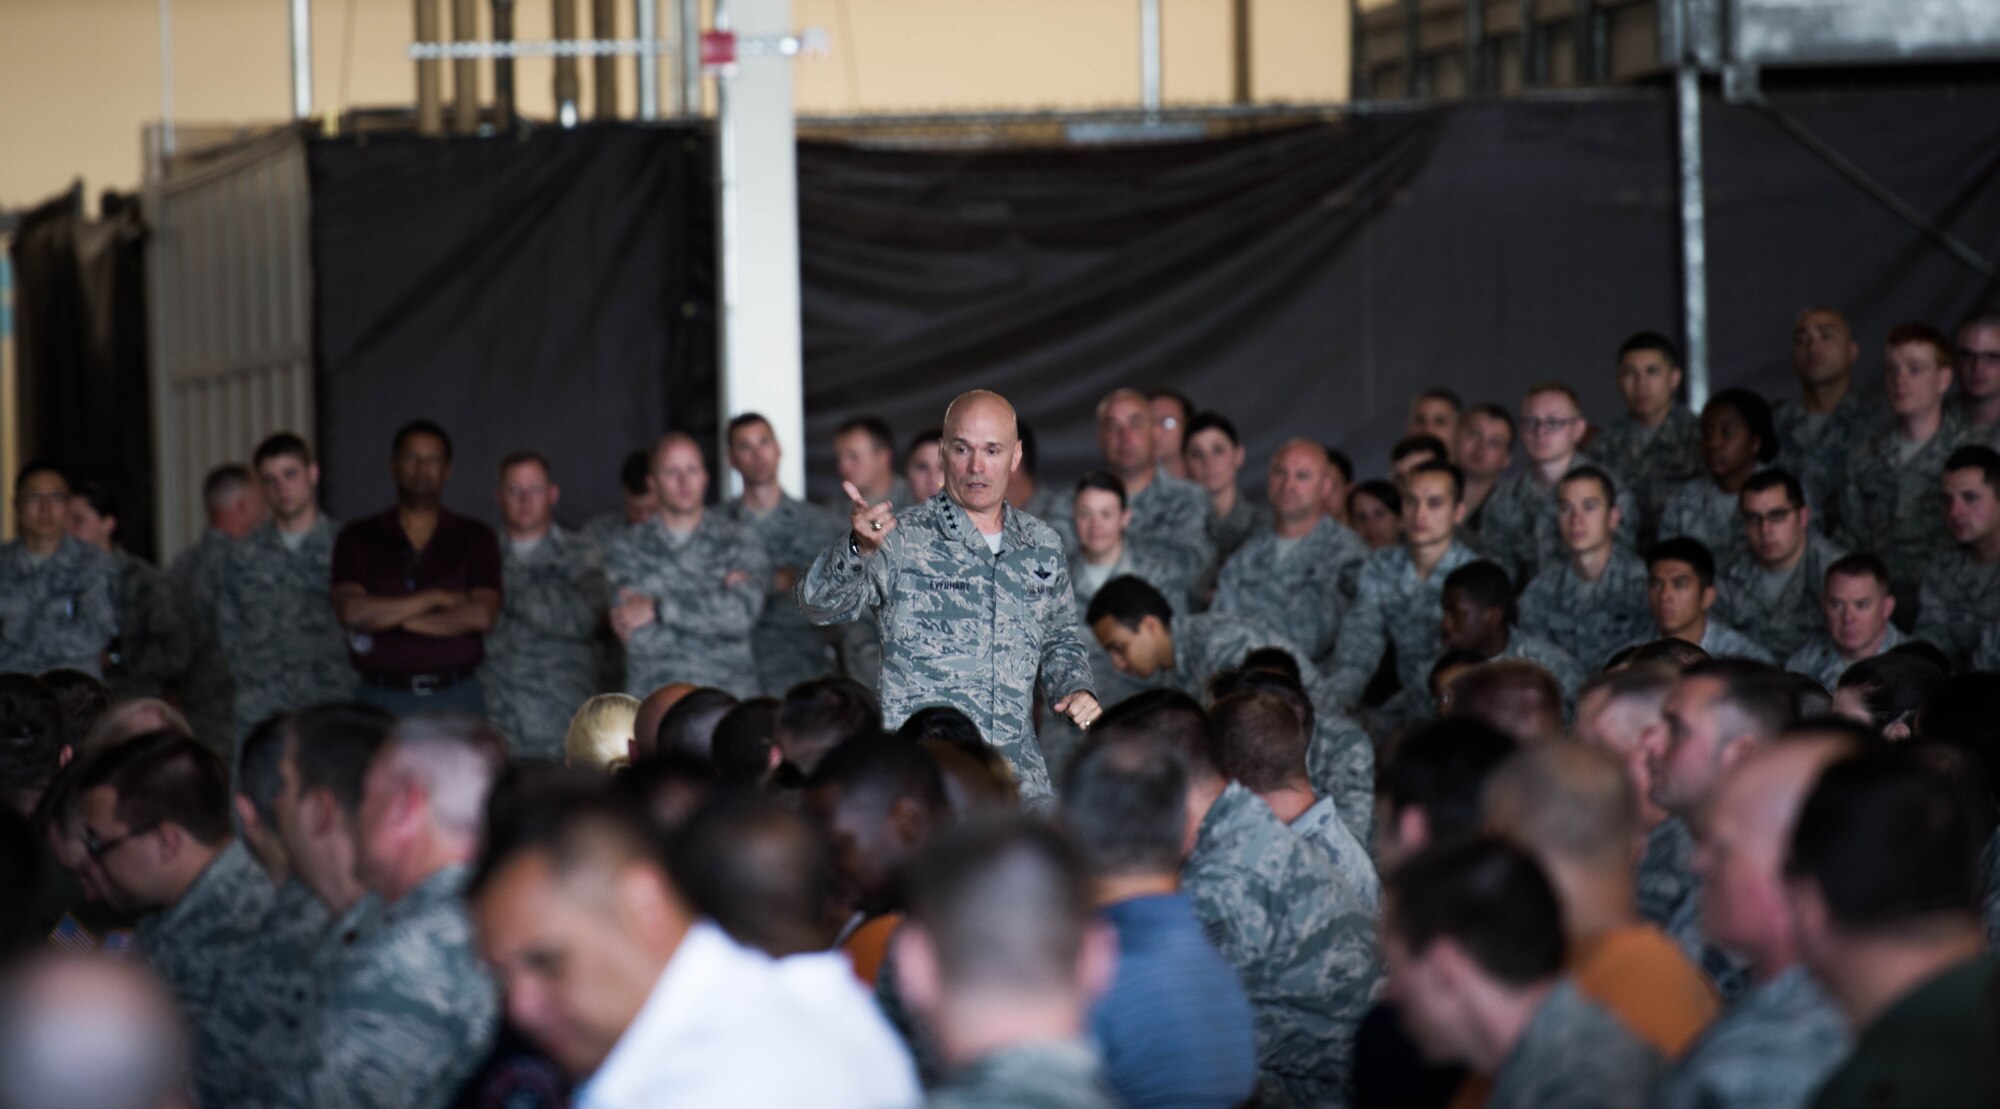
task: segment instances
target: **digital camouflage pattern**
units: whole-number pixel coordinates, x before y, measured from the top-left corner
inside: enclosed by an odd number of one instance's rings
[[[1703,634],[1698,645],[1712,658],[1745,658],[1772,665],[1777,664],[1777,659],[1762,645],[1740,631],[1711,616],[1706,622]]]
[[[641,698],[667,683],[678,681],[719,688],[741,698],[757,696],[758,680],[751,635],[764,606],[771,574],[769,558],[752,531],[716,512],[705,512],[692,532],[678,540],[658,517],[633,526],[612,543],[604,558],[608,605],[616,606],[624,589],[654,599],[655,620],[635,630],[626,644],[625,691]]]
[[[1663,1068],[1661,1057],[1632,1036],[1616,1018],[1584,998],[1566,978],[1549,993],[1494,1078],[1487,1109],[1640,1109],[1648,1104],[1649,1091]]]
[[[1786,660],[1784,670],[1809,676],[1829,692],[1833,692],[1837,687],[1839,678],[1855,660],[1844,659],[1829,635],[1822,633]],[[1894,624],[1888,624],[1876,654],[1885,652],[1905,641],[1905,637]]]
[[[884,725],[892,730],[918,708],[945,703],[964,711],[1014,768],[1028,799],[1053,795],[1044,757],[1031,727],[1037,675],[1045,698],[1052,706],[1077,692],[1095,693],[1060,538],[1043,523],[1007,507],[1003,511],[1001,552],[994,555],[964,509],[942,492],[924,504],[900,513],[882,548],[867,557],[858,555],[846,535],[819,554],[796,588],[797,603],[808,620],[820,626],[869,617],[880,627],[883,649],[881,696]]]
[[[1328,676],[1330,699],[1343,708],[1356,706],[1391,642],[1395,645],[1397,674],[1405,690],[1427,691],[1429,670],[1440,649],[1441,594],[1444,580],[1457,568],[1479,559],[1477,551],[1454,539],[1428,577],[1420,576],[1407,548],[1398,545],[1373,552],[1363,563],[1357,581],[1355,600],[1342,621]]]
[[[1271,514],[1268,505],[1255,504],[1239,493],[1226,517],[1215,515],[1211,504],[1209,535],[1220,561],[1224,563],[1254,536],[1270,528]]]
[[[1825,630],[1825,619],[1820,602],[1827,567],[1846,555],[1847,550],[1816,532],[1808,532],[1800,559],[1780,590],[1767,593],[1764,568],[1747,554],[1727,564],[1717,575],[1717,605],[1710,611],[1771,651],[1776,658],[1788,658]]]
[[[230,975],[229,987],[220,991],[204,1039],[214,1065],[198,1067],[196,1081],[204,1105],[227,1106],[253,1102],[264,1060],[259,1055],[260,1038],[266,1042],[273,1035],[295,1035],[304,1025],[307,1003],[313,992],[310,958],[329,931],[331,921],[323,904],[302,884],[294,880],[274,891],[263,921],[239,948]]]
[[[217,594],[216,628],[234,679],[237,738],[269,716],[353,696],[357,679],[349,661],[347,636],[339,624],[331,600],[331,560],[339,524],[320,513],[296,551],[287,548],[274,523],[267,521],[230,547]]]
[[[1812,505],[1823,507],[1826,513],[1820,524],[1830,534],[1841,534],[1843,505],[1840,486],[1846,466],[1846,456],[1889,426],[1887,411],[1879,396],[1867,397],[1858,388],[1850,387],[1832,411],[1817,421],[1807,413],[1798,397],[1788,398],[1773,405],[1773,424],[1781,445],[1777,465],[1798,476]]]
[[[36,673],[57,668],[71,668],[102,678],[102,655],[119,631],[116,608],[117,566],[110,556],[65,534],[56,550],[44,559],[33,558],[19,539],[0,545],[0,672]]]
[[[1982,565],[1969,548],[1957,546],[1930,560],[1923,571],[1919,588],[1919,610],[1912,637],[1932,644],[1943,650],[1955,668],[1966,668],[1973,662],[1983,631],[2000,622],[2000,564]]]
[[[765,696],[780,697],[792,686],[831,674],[834,661],[828,633],[807,623],[792,600],[790,588],[778,589],[771,587],[751,636],[760,690]],[[765,551],[774,575],[788,570],[795,582],[827,544],[846,534],[847,518],[819,506],[783,494],[778,504],[767,513],[752,512],[740,497],[720,510],[729,518],[756,534]]]
[[[1565,717],[1573,714],[1576,694],[1589,678],[1585,668],[1570,654],[1540,635],[1515,627],[1509,629],[1508,644],[1493,660],[1518,659],[1534,663],[1546,670],[1555,678],[1562,695]]]
[[[1676,403],[1658,429],[1648,429],[1628,414],[1621,416],[1591,442],[1591,452],[1615,473],[1624,475],[1632,484],[1633,494],[1640,513],[1636,535],[1642,544],[1674,533],[1658,524],[1670,490],[1674,485],[1697,478],[1702,471],[1699,416]]]
[[[1952,545],[1943,523],[1945,502],[1940,481],[1946,460],[1964,441],[1963,427],[1949,415],[1941,429],[1906,461],[1900,458],[1898,438],[1886,431],[1846,456],[1838,537],[1852,549],[1874,552],[1889,570],[1892,591],[1897,598],[1897,621],[1906,628],[1922,616],[1918,589],[1926,567],[1933,560],[1949,553]]]
[[[234,705],[234,681],[220,643],[215,618],[221,586],[233,540],[217,529],[206,529],[198,542],[176,557],[166,575],[191,641],[188,666],[174,684],[181,705],[199,739],[217,749],[231,746],[235,732]]]
[[[1590,669],[1600,668],[1613,653],[1642,636],[1649,637],[1654,625],[1647,601],[1647,569],[1642,559],[1624,546],[1615,546],[1603,572],[1596,581],[1585,581],[1567,559],[1553,566],[1531,581],[1518,600],[1520,628],[1546,639]]]
[[[1364,843],[1354,835],[1332,798],[1323,796],[1290,823],[1293,832],[1324,851],[1352,892],[1371,913],[1378,911],[1381,899],[1381,885],[1379,873]]]
[[[1541,484],[1533,466],[1524,466],[1502,476],[1483,506],[1479,534],[1486,555],[1509,571],[1516,583],[1532,581],[1540,573],[1568,562],[1558,523],[1556,486]],[[1573,470],[1592,465],[1606,471],[1616,487],[1615,506],[1622,516],[1613,538],[1619,547],[1630,548],[1636,544],[1639,516],[1636,498],[1619,471],[1578,452],[1568,469]]]
[[[1352,598],[1348,590],[1358,587],[1353,571],[1370,553],[1361,537],[1330,517],[1323,517],[1310,532],[1289,545],[1268,529],[1247,541],[1223,566],[1211,610],[1240,616],[1283,632],[1314,659],[1324,659],[1334,649],[1343,614]]]
[[[1048,1041],[1019,1044],[989,1054],[963,1069],[928,1098],[929,1109],[1113,1109],[1118,1104],[1107,1083],[1096,1050],[1082,1041]]]
[[[1692,860],[1695,847],[1693,836],[1686,823],[1678,817],[1670,816],[1648,831],[1636,878],[1636,894],[1640,915],[1649,922],[1665,929],[1693,888]]]
[[[1754,986],[1693,1043],[1661,1083],[1652,1104],[1657,1109],[1798,1109],[1806,1104],[1850,1048],[1846,1020],[1802,966],[1793,966],[1769,981]]]
[[[1740,494],[1725,491],[1706,476],[1674,485],[1669,492],[1660,515],[1658,538],[1683,537],[1698,540],[1709,550],[1717,566],[1723,566],[1748,552],[1747,539],[1741,519]]]
[[[114,699],[144,696],[163,697],[191,663],[196,634],[166,575],[134,554],[120,548],[111,554],[118,568],[115,601],[118,638],[106,679]]]
[[[511,541],[501,539],[502,610],[493,630],[484,637],[484,659],[478,673],[488,717],[512,742],[516,755],[561,761],[570,718],[597,689],[593,637],[600,621],[605,590],[601,552],[581,536],[555,526],[528,552],[518,552]]]

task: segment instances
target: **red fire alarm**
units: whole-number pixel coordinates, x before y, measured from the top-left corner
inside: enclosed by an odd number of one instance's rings
[[[734,66],[737,61],[737,39],[732,31],[711,30],[703,33],[700,40],[700,61],[705,68],[721,68]]]

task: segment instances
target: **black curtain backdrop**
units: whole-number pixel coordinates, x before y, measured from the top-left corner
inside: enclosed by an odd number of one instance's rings
[[[61,466],[73,481],[98,481],[114,495],[119,516],[118,543],[147,558],[155,556],[153,432],[149,397],[143,227],[136,208],[125,197],[106,193],[106,219],[86,219],[80,191],[72,191],[25,214],[13,237],[9,253],[17,276],[16,317],[23,460],[42,458]]]
[[[716,428],[711,195],[707,140],[686,129],[587,126],[528,137],[440,142],[409,138],[317,141],[310,147],[319,424],[324,490],[330,511],[343,521],[383,509],[394,500],[387,463],[394,429],[419,415],[438,421],[455,438],[456,458],[445,501],[454,509],[496,522],[495,466],[509,452],[530,447],[548,456],[563,491],[558,518],[573,524],[619,506],[617,476],[623,456],[670,429],[711,442]]]

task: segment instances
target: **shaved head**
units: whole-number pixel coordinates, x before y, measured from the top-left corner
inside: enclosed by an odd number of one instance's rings
[[[1793,915],[1783,869],[1800,808],[1828,764],[1854,753],[1855,743],[1842,737],[1788,739],[1752,753],[1728,774],[1699,818],[1700,843],[1693,863],[1704,884],[1702,928],[1714,942],[1748,956],[1763,978],[1797,961]]]
[[[1579,743],[1559,742],[1523,749],[1501,766],[1487,784],[1481,801],[1486,828],[1519,842],[1540,858],[1593,866],[1630,867],[1639,830],[1636,792],[1621,762],[1602,750]]]
[[[966,392],[959,395],[948,405],[943,422],[944,437],[948,440],[965,419],[975,412],[994,413],[1002,416],[1010,430],[1010,437],[1018,442],[1018,417],[1013,406],[1006,399],[996,392],[981,389]]]
[[[1281,460],[1291,464],[1304,465],[1308,464],[1323,472],[1332,467],[1324,446],[1303,438],[1293,438],[1282,444],[1273,455],[1274,463]]]
[[[944,471],[944,486],[950,498],[978,518],[993,512],[994,529],[1004,506],[1005,493],[1012,473],[1019,467],[1022,455],[1018,419],[1012,405],[994,391],[976,390],[959,395],[947,409],[940,447]]]
[[[660,723],[674,705],[699,687],[687,682],[672,682],[655,690],[642,699],[634,719],[634,761],[650,757],[656,753]]]
[[[650,461],[657,467],[672,450],[683,449],[691,452],[698,461],[701,457],[701,449],[698,443],[689,435],[679,432],[669,432],[654,442],[650,452]]]

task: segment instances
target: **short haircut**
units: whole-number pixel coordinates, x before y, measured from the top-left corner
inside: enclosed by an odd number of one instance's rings
[[[101,517],[117,518],[119,514],[118,502],[115,496],[107,486],[100,482],[89,480],[84,480],[71,485],[70,497],[83,499],[95,514]]]
[[[1295,685],[1304,682],[1299,660],[1288,650],[1276,647],[1259,647],[1244,655],[1241,665],[1243,670],[1269,671],[1284,675]]]
[[[1510,444],[1518,437],[1518,429],[1516,420],[1512,412],[1502,405],[1490,402],[1483,402],[1472,407],[1465,415],[1466,420],[1477,415],[1498,421],[1506,427],[1509,436]]]
[[[1323,448],[1329,465],[1340,474],[1343,485],[1350,483],[1354,480],[1354,468],[1352,460],[1346,453],[1335,447],[1328,445]]]
[[[1433,661],[1428,673],[1428,680],[1434,685],[1440,676],[1452,670],[1466,668],[1483,664],[1487,659],[1475,651],[1463,648],[1442,651]]]
[[[545,477],[553,478],[552,468],[546,457],[540,452],[532,449],[524,449],[510,452],[501,459],[496,470],[497,474],[503,477],[508,471],[516,466],[532,463],[540,469]]]
[[[1660,540],[1647,549],[1645,559],[1648,570],[1662,562],[1677,561],[1689,565],[1693,570],[1701,586],[1705,588],[1714,585],[1716,568],[1714,557],[1706,545],[1694,538],[1683,536],[1676,536]]]
[[[1855,756],[1828,766],[1800,809],[1785,870],[1789,877],[1812,881],[1819,889],[1834,923],[1848,931],[1886,930],[1942,914],[1973,914],[1978,907],[1982,883],[1978,863],[1985,838],[1963,789],[1915,753],[1892,749]]]
[[[937,427],[930,427],[920,431],[910,440],[905,454],[906,459],[913,454],[920,448],[928,444],[936,443],[942,445],[942,429]]]
[[[1825,579],[1830,582],[1835,576],[1852,577],[1865,577],[1873,579],[1884,594],[1891,592],[1889,572],[1882,560],[1873,554],[1865,551],[1848,554],[1829,565],[1825,573]]]
[[[628,792],[600,773],[543,765],[519,771],[496,789],[489,807],[481,847],[464,897],[475,900],[506,867],[533,854],[544,854],[559,881],[585,866],[615,867],[641,860],[665,873],[664,844],[654,834]]]
[[[486,719],[458,713],[408,716],[393,724],[385,744],[389,766],[425,792],[433,824],[440,831],[462,836],[476,836],[484,822],[488,798],[496,781],[508,766],[507,738]]]
[[[1436,460],[1443,461],[1448,460],[1449,452],[1444,443],[1435,436],[1427,434],[1415,434],[1405,436],[1396,441],[1391,449],[1390,455],[1392,463],[1420,453],[1430,453]]]
[[[247,467],[239,463],[229,463],[212,468],[204,478],[202,489],[203,507],[210,512],[221,509],[250,490],[256,480]]]
[[[1144,691],[1111,706],[1092,727],[1092,739],[1098,742],[1138,742],[1159,745],[1180,757],[1192,779],[1212,778],[1220,774],[1211,743],[1206,713],[1194,699],[1180,690],[1163,688]]]
[[[1009,995],[1074,990],[1083,941],[1095,913],[1093,887],[1083,854],[1061,830],[1036,818],[1017,816],[972,822],[937,836],[917,858],[911,870],[909,920],[922,928],[935,948],[940,981],[951,992],[989,990]]]
[[[62,710],[55,693],[38,676],[22,673],[0,673],[0,789],[10,793],[38,793],[46,787],[57,771],[63,745]]]
[[[1198,413],[1190,418],[1183,440],[1184,449],[1197,433],[1210,430],[1218,431],[1234,446],[1241,446],[1241,441],[1233,422],[1220,413],[1211,410]]]
[[[1412,405],[1425,400],[1437,400],[1442,401],[1449,405],[1455,413],[1463,412],[1463,403],[1458,393],[1448,388],[1440,386],[1432,386],[1421,390],[1413,397]]]
[[[1387,801],[1393,815],[1415,807],[1425,813],[1432,838],[1466,835],[1478,830],[1480,798],[1487,778],[1518,746],[1510,736],[1477,719],[1450,717],[1419,725],[1389,747],[1379,775],[1378,796]]]
[[[1629,774],[1618,759],[1599,748],[1579,743],[1553,743],[1519,750],[1495,770],[1483,789],[1482,806],[1487,827],[1527,846],[1538,855],[1607,863],[1613,867],[1631,867],[1631,848],[1640,830],[1638,798]]]
[[[1888,331],[1885,347],[1889,348],[1916,343],[1930,345],[1938,355],[1941,367],[1949,369],[1954,364],[1956,345],[1944,333],[1929,323],[1918,321],[1911,321],[1895,325]]]
[[[1456,590],[1464,598],[1484,609],[1501,611],[1506,622],[1511,625],[1515,619],[1512,581],[1507,572],[1495,562],[1482,559],[1461,566],[1448,575],[1442,585],[1442,590]]]
[[[1566,398],[1579,414],[1583,411],[1580,397],[1568,383],[1557,380],[1546,380],[1530,386],[1523,394],[1524,401],[1540,395],[1553,394]]]
[[[260,821],[268,828],[276,826],[275,800],[283,789],[282,765],[288,716],[280,715],[267,718],[254,726],[242,742],[238,750],[234,788],[236,792],[249,800]]]
[[[910,715],[897,730],[896,735],[907,742],[916,743],[928,739],[940,740],[969,751],[982,751],[990,749],[976,723],[960,709],[949,705],[932,705],[919,709]]]
[[[287,752],[295,768],[300,796],[325,788],[342,811],[351,818],[357,813],[362,796],[366,774],[377,750],[384,742],[395,719],[383,709],[355,702],[338,702],[311,707],[287,717]]]
[[[759,697],[739,702],[718,720],[711,741],[711,760],[718,780],[726,784],[751,786],[760,783],[769,770],[780,703],[776,698]]]
[[[1184,419],[1192,417],[1196,410],[1192,401],[1185,393],[1170,387],[1159,386],[1145,390],[1145,396],[1148,401],[1171,400],[1181,408]]]
[[[1346,500],[1350,517],[1354,514],[1356,501],[1365,496],[1378,500],[1392,515],[1400,516],[1402,509],[1402,497],[1400,492],[1391,482],[1372,478],[1349,487]],[[1417,468],[1420,472],[1427,464],[1420,464]]]
[[[281,457],[293,457],[306,466],[311,466],[314,461],[313,453],[304,438],[290,431],[281,431],[267,437],[258,444],[252,455],[252,467],[260,470],[265,462]]]
[[[812,762],[851,737],[879,732],[882,724],[881,708],[873,693],[859,683],[847,678],[827,677],[798,684],[787,691],[781,701],[774,736],[784,735],[789,757],[805,756],[807,764],[797,767],[802,771],[810,771]]]
[[[878,449],[894,454],[894,438],[892,430],[886,421],[877,416],[864,415],[851,418],[841,423],[836,429],[834,438],[837,440],[855,432],[865,433]]]
[[[646,449],[639,449],[629,452],[621,463],[619,474],[621,487],[626,494],[635,497],[645,496],[649,490],[650,466],[650,451]]]
[[[392,440],[392,455],[401,453],[409,438],[420,435],[428,435],[437,439],[443,447],[446,463],[453,459],[453,442],[448,433],[437,423],[426,418],[418,418],[404,424],[396,431]]]
[[[1463,470],[1455,464],[1447,460],[1442,454],[1434,459],[1420,463],[1411,469],[1408,476],[1412,478],[1422,474],[1444,474],[1449,478],[1453,492],[1454,501],[1463,501],[1465,489],[1465,479]],[[1400,505],[1396,506],[1400,510]]]
[[[657,754],[613,775],[612,779],[645,820],[660,844],[671,844],[691,817],[714,795],[720,785],[713,767],[680,753],[670,751]]]
[[[1961,319],[1956,329],[1960,332],[1974,328],[2000,328],[2000,305],[1990,303],[1977,308]]]
[[[1209,696],[1214,703],[1235,694],[1253,692],[1274,696],[1291,708],[1298,720],[1300,729],[1309,746],[1316,725],[1317,709],[1297,674],[1275,669],[1252,666],[1247,655],[1245,665],[1241,668],[1216,674],[1209,683]]]
[[[1640,663],[1601,673],[1590,679],[1578,692],[1578,701],[1591,694],[1601,691],[1605,693],[1608,704],[1630,699],[1643,699],[1657,706],[1671,693],[1680,676],[1678,667],[1653,663]]]
[[[934,817],[947,813],[949,807],[941,773],[933,757],[916,746],[879,733],[850,738],[826,754],[807,781],[807,789],[836,788],[844,798],[867,797],[871,807],[885,809],[898,800],[913,800]]]
[[[1172,607],[1158,589],[1143,579],[1133,575],[1120,575],[1105,583],[1092,598],[1086,613],[1086,625],[1093,627],[1107,617],[1135,632],[1147,616],[1155,617],[1163,626],[1170,627],[1173,615]]]
[[[1186,824],[1187,768],[1175,752],[1159,744],[1115,743],[1087,743],[1073,758],[1063,778],[1060,815],[1098,876],[1123,876],[1178,873]]]
[[[1562,487],[1577,481],[1593,481],[1598,483],[1605,499],[1607,509],[1616,507],[1617,493],[1617,486],[1610,474],[1601,468],[1593,465],[1586,465],[1573,468],[1564,474],[1557,483],[1558,494]]]
[[[1494,723],[1517,717],[1523,707],[1558,725],[1562,718],[1564,701],[1559,683],[1546,667],[1525,658],[1501,658],[1483,662],[1470,668],[1452,682],[1453,715],[1468,715]]]
[[[1464,950],[1487,974],[1510,986],[1527,988],[1557,976],[1565,963],[1565,944],[1561,907],[1553,887],[1537,862],[1521,848],[1494,837],[1480,837],[1428,845],[1389,874],[1385,893],[1387,930],[1419,957],[1439,940],[1449,940]]]
[[[1741,494],[1765,492],[1774,488],[1783,488],[1787,504],[1796,509],[1805,506],[1806,500],[1803,485],[1799,478],[1788,469],[1774,467],[1758,470],[1743,486]]]
[[[1739,388],[1721,390],[1710,397],[1703,409],[1704,415],[1721,407],[1734,411],[1744,423],[1749,434],[1759,441],[1755,457],[1759,463],[1768,464],[1775,459],[1779,451],[1778,436],[1774,426],[1772,408],[1765,398],[1750,390]]]
[[[723,690],[710,687],[701,687],[690,692],[674,703],[661,718],[656,735],[656,751],[679,751],[705,762],[713,762],[712,749],[714,733],[720,721],[738,702],[735,696]]]
[[[37,458],[22,465],[17,472],[12,490],[16,496],[20,494],[28,481],[41,474],[52,474],[62,479],[66,487],[70,484],[66,473],[52,462]]]
[[[1212,707],[1209,714],[1212,747],[1223,775],[1260,794],[1305,781],[1308,736],[1296,711],[1284,700],[1266,691],[1244,690],[1219,699]]]
[[[73,748],[81,748],[84,739],[110,705],[109,688],[96,677],[77,669],[64,667],[45,671],[40,676],[43,683],[54,695],[61,709],[62,743]]]
[[[1088,472],[1078,480],[1074,492],[1079,498],[1084,491],[1095,490],[1114,494],[1121,510],[1129,506],[1126,486],[1122,479],[1110,471],[1101,469]]]
[[[565,759],[570,766],[582,769],[609,770],[629,762],[634,724],[641,701],[626,693],[607,693],[595,695],[585,700],[572,716],[565,732],[563,743]]]
[[[1627,354],[1642,351],[1653,351],[1659,353],[1668,364],[1675,368],[1681,368],[1683,364],[1678,346],[1662,332],[1647,330],[1635,333],[1627,338],[1618,349],[1618,359],[1622,361]]]
[[[2000,453],[1985,445],[1973,444],[1957,448],[1948,458],[1944,467],[1945,473],[1975,468],[1980,471],[1984,482],[1992,492],[2000,493]]]
[[[1675,671],[1681,671],[1710,659],[1708,652],[1697,644],[1675,637],[1666,637],[1643,643],[1628,649],[1623,660],[1625,668],[1663,666]]]
[[[172,822],[202,844],[213,846],[227,841],[231,835],[227,770],[213,752],[187,736],[168,730],[149,733],[91,755],[74,784],[72,807],[93,788],[108,787],[116,794],[116,816],[134,832]]]
[[[825,925],[833,895],[833,855],[825,840],[802,813],[774,798],[739,789],[716,792],[683,826],[668,848],[672,879],[694,905],[738,942],[777,957],[823,949],[831,938]]]
[[[1879,729],[1900,721],[1907,722],[1945,679],[1947,671],[1933,660],[1917,653],[1893,650],[1855,662],[1840,675],[1837,684],[1840,689],[1854,689],[1859,696],[1872,724]]]
[[[1745,726],[1766,741],[1789,728],[1798,715],[1796,690],[1785,672],[1774,666],[1745,659],[1726,658],[1705,660],[1683,670],[1683,680],[1702,678],[1716,680],[1723,686],[1717,703],[1734,711]]]
[[[733,417],[727,422],[726,429],[725,442],[731,442],[736,432],[752,426],[762,425],[768,428],[771,426],[769,420],[759,412],[751,411],[739,414]]]

